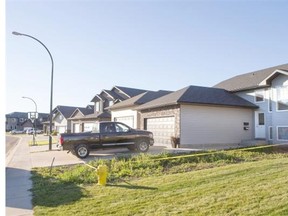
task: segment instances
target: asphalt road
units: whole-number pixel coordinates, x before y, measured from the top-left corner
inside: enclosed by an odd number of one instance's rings
[[[17,144],[20,138],[21,137],[13,136],[6,136],[6,154],[14,148]]]

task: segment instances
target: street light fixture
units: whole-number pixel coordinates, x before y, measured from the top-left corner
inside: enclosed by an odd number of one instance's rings
[[[32,116],[30,112],[30,116],[29,118],[31,119],[33,126],[33,145],[35,145],[36,128],[36,122],[38,117],[37,116],[37,105],[36,103],[32,98],[23,96],[22,98],[31,100],[34,104],[35,106],[35,115]]]
[[[51,84],[50,101],[50,105],[49,124],[49,150],[52,150],[52,116],[53,98],[53,78],[54,62],[51,54],[47,47],[39,40],[36,38],[32,36],[25,34],[13,31],[12,34],[16,35],[17,36],[25,36],[33,39],[40,43],[46,50],[48,53],[51,59],[52,66],[51,75]]]

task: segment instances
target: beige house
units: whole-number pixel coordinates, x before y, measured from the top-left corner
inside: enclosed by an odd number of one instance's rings
[[[228,147],[233,147],[241,143],[243,139],[253,139],[253,130],[250,129],[253,122],[253,113],[257,106],[237,96],[222,89],[193,86],[187,87],[137,107],[137,110],[141,112],[140,119],[142,128],[153,132],[156,145],[160,145],[171,146],[171,137],[179,137],[181,147],[222,148]]]

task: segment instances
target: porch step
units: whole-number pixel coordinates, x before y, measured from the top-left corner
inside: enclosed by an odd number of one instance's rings
[[[240,144],[241,147],[254,146],[266,145],[269,144],[265,139],[255,139],[251,140],[242,140]]]

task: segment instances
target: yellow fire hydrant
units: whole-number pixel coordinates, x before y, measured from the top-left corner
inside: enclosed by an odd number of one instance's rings
[[[107,167],[106,165],[99,165],[96,171],[96,172],[98,176],[98,185],[104,186],[106,185],[107,177],[108,172]]]

